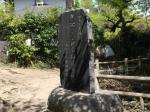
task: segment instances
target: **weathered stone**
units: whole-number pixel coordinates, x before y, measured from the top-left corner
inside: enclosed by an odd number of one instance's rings
[[[57,88],[53,90],[49,97],[48,104],[48,109],[54,112],[123,112],[123,107],[121,101],[118,96],[114,95],[106,95],[94,94],[90,94],[75,92],[61,88]]]
[[[77,9],[79,10],[74,10],[67,12],[63,13],[60,18],[59,29],[59,37],[60,57],[60,72],[61,84],[63,88],[75,91],[82,91],[86,92],[91,93],[95,92],[94,73],[94,55],[92,46],[93,42],[92,29],[92,25],[90,20],[86,13],[83,9]]]
[[[60,58],[60,71],[61,87],[63,88],[57,88],[53,90],[49,97],[48,102],[48,109],[54,112],[123,112],[123,109],[122,104],[118,96],[114,95],[89,94],[87,93],[95,93],[95,84],[94,63],[94,56],[92,44],[93,44],[92,29],[92,25],[90,20],[86,13],[83,9],[79,9],[63,13],[60,18],[59,29],[59,36]]]

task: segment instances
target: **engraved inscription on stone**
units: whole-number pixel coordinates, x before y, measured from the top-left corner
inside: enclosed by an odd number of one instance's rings
[[[93,43],[92,30],[92,25],[90,20],[86,13],[83,9],[76,9],[78,10],[74,10],[67,12],[63,13],[60,18],[59,25],[59,37],[60,57],[60,72],[61,84],[65,89],[69,89],[69,90],[86,92],[91,93],[95,91],[94,80],[94,59],[92,43]]]

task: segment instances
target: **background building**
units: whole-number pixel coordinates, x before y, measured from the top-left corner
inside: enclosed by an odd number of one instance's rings
[[[8,4],[12,5],[14,10],[17,14],[21,14],[21,15],[25,13],[26,10],[35,11],[37,11],[47,7],[56,7],[64,9],[66,5],[66,4],[65,0],[0,0],[0,4],[3,4],[5,6],[5,10],[9,12],[8,8],[7,8],[6,4]]]

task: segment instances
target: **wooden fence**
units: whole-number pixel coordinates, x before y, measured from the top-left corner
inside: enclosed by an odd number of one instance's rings
[[[102,62],[98,62],[97,59],[95,65],[99,67],[98,71],[99,69],[100,74],[103,74],[104,71],[106,74],[112,74],[113,71],[119,71],[123,73],[127,74],[136,70],[141,71],[143,70],[143,67],[146,66],[146,65],[142,62],[147,61],[149,60],[150,63],[150,59],[150,58],[144,58],[138,57],[138,59],[127,60],[129,59],[127,58],[125,58],[124,61],[116,61]],[[110,64],[111,65],[118,65],[120,66],[116,67],[111,68]],[[100,66],[107,66],[107,68],[105,69]],[[147,65],[147,69],[148,68],[150,68],[150,65]],[[132,65],[134,62],[134,66]]]
[[[116,61],[104,62],[100,62],[97,60],[95,61],[96,69],[95,68],[96,76],[96,86],[99,85],[100,81],[100,79],[110,79],[125,80],[139,81],[146,82],[150,82],[150,76],[148,77],[144,76],[146,77],[135,76],[119,75],[102,74],[102,72],[100,71],[110,71],[108,72],[113,71],[109,69],[107,70],[103,70],[99,69],[101,68],[101,65],[105,65],[108,64],[106,65],[115,64],[123,64],[124,66],[124,70],[127,75],[131,69],[132,70],[134,68],[138,68],[138,70],[141,70],[143,65],[142,66],[142,61],[147,61],[149,60],[150,62],[150,58],[144,58],[138,57],[138,59],[135,59],[129,60],[126,58],[125,57],[124,61]],[[98,92],[99,91],[100,91],[100,94],[115,94],[123,96],[127,96],[138,97],[140,98],[141,107],[144,111],[144,102],[143,98],[148,98],[148,99],[150,98],[150,94],[143,93],[129,92],[121,91],[105,90],[100,90],[99,89],[99,87],[95,87],[98,88]],[[131,62],[135,62],[137,66],[135,67],[130,67],[129,64]]]

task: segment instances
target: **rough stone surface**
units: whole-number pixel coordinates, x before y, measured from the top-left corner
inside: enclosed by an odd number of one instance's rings
[[[54,89],[50,95],[49,97],[48,104],[48,109],[54,112],[123,112],[123,107],[121,101],[118,96],[114,95],[106,95],[94,94],[90,94],[75,92],[61,88],[57,87],[59,88]]]
[[[48,102],[48,109],[54,112],[123,112],[123,109],[121,101],[118,96],[114,95],[109,95],[93,94],[91,93],[95,93],[95,84],[94,63],[94,56],[92,44],[93,44],[92,29],[92,25],[90,20],[86,13],[83,9],[76,9],[78,10],[74,10],[67,12],[63,13],[60,18],[59,29],[59,36],[60,58],[60,71],[61,87],[59,87],[53,90],[49,97]]]
[[[24,102],[20,102],[19,100],[15,102],[11,102],[0,98],[0,112],[52,112],[46,109],[46,107],[45,102],[40,102],[39,100],[35,101],[31,102],[33,101]]]
[[[63,13],[60,18],[59,25],[59,37],[60,57],[60,72],[61,84],[63,88],[75,91],[82,91],[86,92],[91,93],[95,92],[94,73],[94,55],[92,46],[93,42],[92,31],[92,25],[90,20],[86,13],[83,9],[76,9],[78,10],[74,10],[67,12]]]

